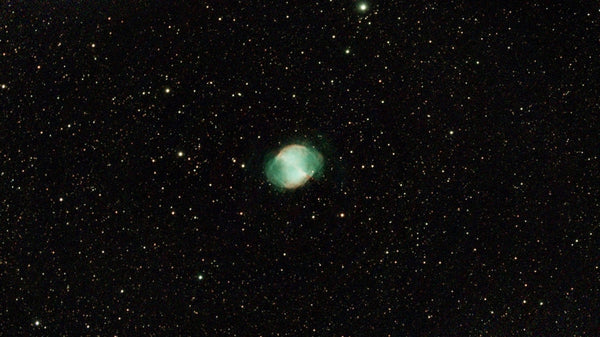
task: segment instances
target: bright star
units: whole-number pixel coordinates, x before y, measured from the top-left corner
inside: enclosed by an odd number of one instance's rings
[[[359,2],[358,9],[362,12],[366,12],[368,9],[369,8],[367,3],[363,2],[361,2],[360,4]]]

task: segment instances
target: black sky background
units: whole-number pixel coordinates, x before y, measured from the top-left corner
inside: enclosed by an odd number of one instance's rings
[[[0,5],[0,143],[0,210],[4,223],[0,236],[1,335],[128,335],[321,336],[597,336],[600,330],[599,170],[599,7],[594,3],[541,5],[532,2],[481,4],[462,2],[370,2],[363,13],[355,1],[284,2],[146,2],[6,1]],[[325,155],[324,176],[299,189],[282,193],[271,187],[262,173],[265,155],[293,141],[308,141]]]

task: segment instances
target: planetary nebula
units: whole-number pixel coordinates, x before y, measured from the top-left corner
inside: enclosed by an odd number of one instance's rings
[[[302,145],[293,144],[285,147],[280,150],[277,155],[272,158],[266,163],[265,172],[268,179],[271,183],[280,188],[289,189],[294,189],[303,185],[314,176],[319,174],[323,166],[323,158],[321,154],[315,150]]]

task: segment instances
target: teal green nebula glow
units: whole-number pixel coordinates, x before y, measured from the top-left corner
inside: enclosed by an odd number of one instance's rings
[[[271,183],[280,188],[293,189],[297,188],[303,185],[312,178],[319,175],[323,167],[323,158],[321,154],[315,150],[302,145],[293,144],[285,147],[275,156],[266,163],[265,172],[268,179]]]

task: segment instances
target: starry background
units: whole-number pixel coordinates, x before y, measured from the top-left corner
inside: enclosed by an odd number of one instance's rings
[[[80,3],[79,1],[4,1],[0,6],[0,215],[0,275],[2,336],[116,335],[329,336],[596,336],[600,334],[600,216],[599,146],[600,12],[597,4],[473,4],[457,1],[404,1],[382,2],[327,1],[307,2],[190,1],[186,4],[146,1]],[[265,154],[293,141],[308,141],[322,152],[326,161],[323,177],[293,191],[280,193],[267,182],[262,171]]]

